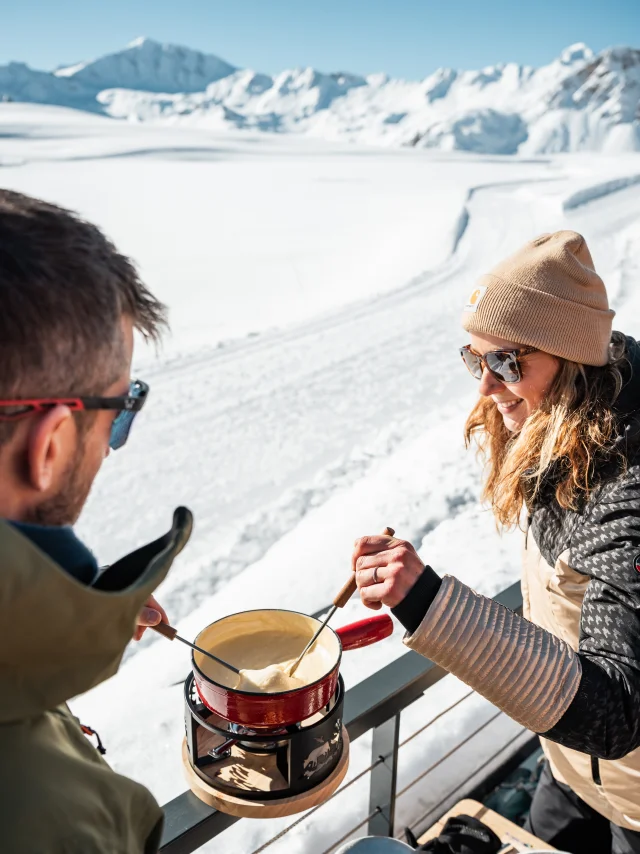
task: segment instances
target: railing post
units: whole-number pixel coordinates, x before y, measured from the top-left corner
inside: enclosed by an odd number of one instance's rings
[[[373,729],[372,749],[372,764],[377,762],[371,773],[369,813],[375,813],[368,822],[368,835],[373,836],[394,836],[394,829],[396,790],[400,713]]]

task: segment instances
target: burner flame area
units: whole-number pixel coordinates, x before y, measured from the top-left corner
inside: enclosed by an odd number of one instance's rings
[[[185,683],[185,738],[183,757],[190,785],[196,795],[218,809],[240,816],[288,815],[307,809],[329,797],[343,779],[348,766],[348,740],[343,725],[344,682],[340,678],[334,695],[328,704],[308,720],[288,726],[274,728],[252,727],[223,719],[201,702],[191,673]]]

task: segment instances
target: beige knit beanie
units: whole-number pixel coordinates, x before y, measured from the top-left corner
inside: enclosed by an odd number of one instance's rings
[[[482,276],[464,309],[463,324],[466,331],[496,336],[522,345],[533,346],[545,352],[582,364],[601,366],[607,364],[614,312],[609,309],[606,290],[602,279],[596,274],[589,250],[583,237],[574,231],[561,231],[540,236],[500,263],[489,274]]]

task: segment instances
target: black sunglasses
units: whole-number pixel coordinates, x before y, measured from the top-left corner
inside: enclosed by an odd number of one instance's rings
[[[471,374],[478,380],[482,379],[485,366],[495,379],[503,383],[515,384],[522,380],[522,371],[519,359],[539,350],[533,347],[525,347],[513,350],[501,349],[488,352],[483,355],[478,354],[471,350],[470,344],[460,349],[460,353],[465,364]]]
[[[111,450],[117,450],[125,445],[136,415],[143,407],[149,392],[149,385],[139,380],[133,380],[130,385],[128,396],[123,397],[119,399],[124,404],[112,423],[109,443]]]
[[[14,421],[35,413],[40,413],[59,405],[64,405],[73,411],[114,410],[118,412],[112,423],[109,444],[112,450],[117,450],[126,443],[136,414],[142,409],[149,392],[149,386],[141,380],[132,380],[128,395],[113,397],[104,397],[92,396],[24,399],[0,400],[0,421]],[[2,408],[10,408],[17,411],[2,413]]]

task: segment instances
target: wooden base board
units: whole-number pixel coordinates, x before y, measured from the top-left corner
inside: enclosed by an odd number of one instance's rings
[[[230,795],[220,791],[205,781],[191,766],[185,738],[183,742],[182,753],[183,763],[188,784],[195,795],[209,805],[225,813],[240,817],[263,818],[279,818],[299,813],[325,802],[338,788],[346,775],[349,763],[349,738],[344,726],[342,732],[343,747],[342,754],[337,766],[328,778],[312,789],[299,795],[272,800],[248,800]],[[246,775],[259,774],[261,778],[260,783],[264,785],[264,769],[246,769]]]
[[[533,849],[543,849],[550,852],[558,850],[543,842],[502,816],[487,808],[479,802],[469,799],[465,799],[456,804],[453,808],[425,833],[418,840],[421,845],[436,837],[441,833],[448,818],[464,814],[478,819],[492,829],[506,847],[501,850],[500,854],[513,854]]]

